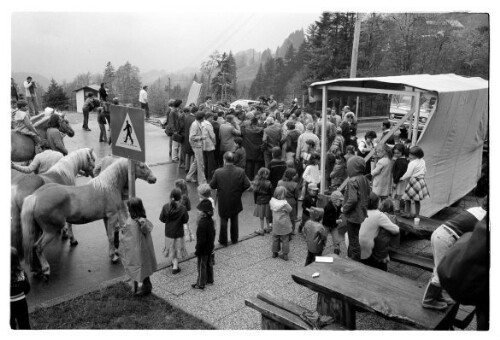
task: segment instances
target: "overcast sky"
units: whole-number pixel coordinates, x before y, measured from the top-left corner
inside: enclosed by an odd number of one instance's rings
[[[200,63],[214,50],[236,52],[254,47],[258,52],[270,47],[273,52],[293,31],[305,28],[319,18],[321,11],[297,13],[266,13],[260,12],[209,13],[200,10],[199,12],[153,13],[97,13],[25,12],[12,14],[12,72],[35,72],[58,81],[66,80],[71,81],[75,75],[89,71],[93,73],[102,72],[107,61],[111,61],[115,68],[129,61],[140,68],[141,72],[164,69],[168,72],[182,69],[186,67],[199,67]]]

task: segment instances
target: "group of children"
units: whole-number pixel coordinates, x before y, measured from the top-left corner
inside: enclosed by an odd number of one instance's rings
[[[170,194],[170,202],[166,203],[163,207],[159,218],[161,222],[165,223],[165,241],[164,256],[172,262],[172,274],[177,274],[182,270],[179,266],[179,260],[187,256],[186,246],[185,243],[196,240],[195,253],[197,257],[198,277],[196,282],[192,284],[192,288],[203,290],[207,284],[210,285],[214,283],[214,275],[213,271],[214,257],[215,227],[214,211],[215,207],[215,202],[211,197],[211,187],[207,184],[201,184],[198,188],[199,202],[196,207],[198,211],[196,226],[197,224],[196,237],[194,237],[188,223],[189,219],[188,211],[192,210],[188,194],[186,182],[184,179],[179,179],[174,182],[175,187]]]
[[[305,234],[308,250],[306,265],[314,261],[314,256],[320,255],[324,248],[328,234],[332,235],[334,253],[340,254],[340,245],[344,240],[344,235],[347,231],[348,222],[341,212],[344,196],[340,191],[333,190],[329,201],[323,209],[318,207],[318,185],[321,179],[318,166],[319,156],[313,151],[314,145],[309,145],[308,150],[301,155],[303,168],[302,179],[297,175],[296,165],[288,163],[282,178],[275,187],[269,180],[271,170],[261,167],[253,182],[255,209],[253,215],[260,218],[260,229],[255,232],[261,235],[271,231],[273,235],[272,256],[277,257],[281,246],[282,253],[281,258],[288,260],[289,241],[295,233],[298,201],[302,201],[302,218],[297,232]],[[364,207],[366,213],[360,217],[360,221],[353,221],[350,225],[358,225],[354,243],[350,234],[350,240],[358,250],[352,255],[356,259],[381,269],[387,270],[388,254],[387,250],[393,237],[399,233],[395,216],[401,214],[402,200],[405,213],[401,216],[414,218],[420,213],[420,201],[430,196],[424,179],[426,170],[423,150],[416,145],[408,150],[404,144],[397,143],[392,147],[386,144],[380,145],[376,148],[376,161],[373,167],[365,168],[360,173],[365,179],[367,190],[363,195],[366,203]],[[356,154],[354,148],[350,146],[346,155],[339,153],[335,156],[335,165],[331,174],[332,184],[336,190],[348,176],[346,162]],[[373,138],[377,135],[368,133],[367,141],[373,148]],[[415,207],[415,213],[411,215],[411,204],[413,200]],[[365,157],[369,151],[365,150]],[[364,163],[359,157],[360,163]]]

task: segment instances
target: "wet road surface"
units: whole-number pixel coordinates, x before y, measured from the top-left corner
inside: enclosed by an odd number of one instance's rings
[[[31,291],[27,298],[30,305],[42,303],[61,296],[91,287],[96,286],[105,281],[124,275],[124,271],[120,262],[112,264],[108,256],[108,243],[103,222],[101,220],[82,225],[74,225],[73,229],[76,239],[80,242],[76,247],[70,247],[69,241],[58,238],[53,241],[46,247],[45,252],[51,268],[51,273],[49,281],[45,282],[30,275]],[[157,179],[156,184],[149,184],[141,180],[136,180],[136,196],[143,200],[148,219],[155,225],[152,234],[158,264],[167,262],[162,253],[164,245],[164,225],[158,220],[162,207],[167,201],[176,179],[185,177],[186,172],[178,167],[176,163],[171,163],[168,154],[168,139],[163,130],[153,124],[145,124],[146,134],[146,162],[150,165]],[[106,143],[99,143],[99,129],[96,122],[91,118],[89,125],[91,132],[82,131],[80,124],[72,124],[76,135],[72,138],[65,137],[64,141],[69,152],[84,147],[93,147],[99,160],[103,157],[111,154],[111,147]],[[251,234],[258,228],[259,220],[253,216],[253,193],[246,191],[243,196],[244,211],[240,213],[239,222],[239,233],[240,237]],[[195,233],[196,206],[198,201],[195,184],[188,183],[192,209],[190,213],[190,229]],[[89,179],[80,176],[77,180],[77,185],[84,185]],[[186,244],[189,253],[194,252],[194,242]],[[18,172],[12,171],[12,178],[16,177]],[[217,213],[217,225],[220,224]]]

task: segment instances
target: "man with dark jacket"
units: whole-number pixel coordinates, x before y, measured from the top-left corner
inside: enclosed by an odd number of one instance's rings
[[[344,203],[341,210],[344,214],[346,218],[349,243],[348,251],[348,255],[352,260],[360,261],[361,251],[359,240],[359,231],[361,224],[367,216],[367,208],[371,189],[368,180],[364,175],[365,167],[364,159],[358,156],[352,156],[347,163],[347,171],[348,179],[346,189],[344,195]]]
[[[228,242],[227,231],[228,220],[231,220],[230,234],[232,243],[235,244],[238,242],[238,215],[243,209],[241,199],[242,193],[250,187],[250,182],[243,169],[239,168],[234,165],[234,155],[231,151],[224,154],[224,167],[216,170],[210,183],[210,187],[217,190],[218,210],[220,218],[219,244],[226,246]]]
[[[243,147],[246,152],[246,173],[250,180],[253,180],[259,169],[264,166],[264,162],[263,155],[261,149],[263,134],[263,129],[258,126],[258,121],[255,117],[251,119],[250,126],[246,127],[242,125],[242,129]]]
[[[281,125],[275,121],[273,117],[267,117],[266,122],[266,128],[264,129],[263,138],[262,140],[264,144],[264,157],[265,167],[269,167],[269,164],[272,159],[272,149],[275,147],[280,147],[281,137]]]

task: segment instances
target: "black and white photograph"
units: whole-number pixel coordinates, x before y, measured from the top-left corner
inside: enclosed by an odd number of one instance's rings
[[[468,331],[489,338],[500,333],[495,321],[495,262],[490,213],[496,202],[495,190],[490,196],[490,168],[495,158],[490,156],[490,94],[491,73],[495,52],[491,43],[490,25],[497,15],[486,1],[437,4],[425,0],[411,5],[392,1],[340,3],[332,1],[303,2],[225,1],[172,3],[156,1],[106,3],[92,0],[74,4],[58,1],[28,2],[8,5],[4,25],[4,69],[10,71],[11,115],[10,170],[4,161],[3,178],[10,178],[10,195],[4,195],[4,222],[10,217],[10,237],[4,237],[4,269],[10,268],[10,304],[3,303],[2,330],[8,336],[43,336],[59,330],[197,331],[194,336],[236,336],[217,331],[244,331],[243,336],[308,336],[303,333],[267,333],[260,330],[326,330],[314,336],[337,337],[340,331],[446,331],[445,336],[459,336]],[[350,336],[412,336],[420,333],[378,333],[350,332]],[[143,336],[145,332],[118,335]],[[10,244],[10,267],[6,258]]]

